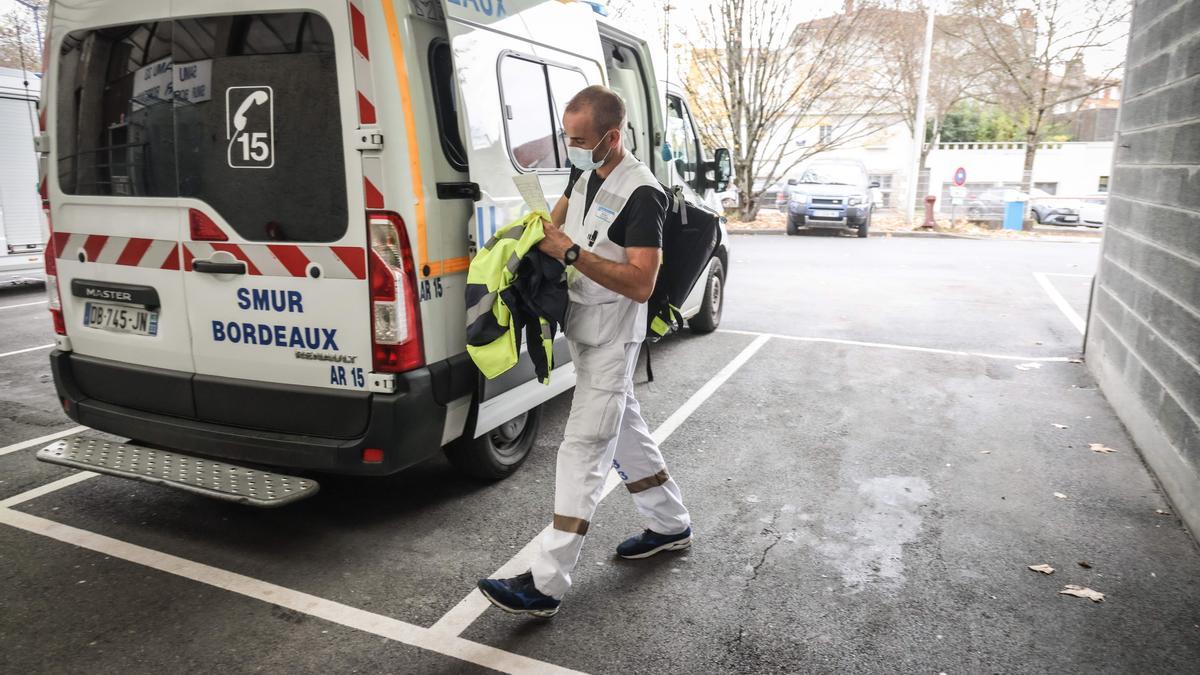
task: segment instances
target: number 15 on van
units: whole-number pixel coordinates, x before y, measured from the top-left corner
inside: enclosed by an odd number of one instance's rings
[[[273,90],[268,86],[235,86],[226,89],[226,105],[227,155],[228,165],[232,168],[255,168],[268,169],[273,167],[274,155]]]

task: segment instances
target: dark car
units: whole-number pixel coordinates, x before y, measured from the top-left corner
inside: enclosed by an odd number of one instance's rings
[[[802,228],[827,229],[856,232],[858,237],[868,236],[873,209],[872,189],[879,187],[878,183],[870,182],[865,166],[856,160],[814,160],[801,173],[799,177],[789,179],[787,187],[777,201],[787,213],[787,233],[797,235]]]

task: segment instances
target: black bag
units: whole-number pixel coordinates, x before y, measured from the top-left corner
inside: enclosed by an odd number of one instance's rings
[[[720,215],[709,208],[692,204],[684,200],[681,187],[667,188],[668,206],[663,228],[663,261],[660,267],[653,293],[647,302],[648,314],[647,339],[654,341],[684,326],[680,307],[706,272],[711,258],[721,242]]]

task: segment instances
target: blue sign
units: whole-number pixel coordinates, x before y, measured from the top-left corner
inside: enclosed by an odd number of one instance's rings
[[[966,178],[966,172],[964,167],[958,167],[954,174],[954,184],[957,186],[961,186],[965,184]]]

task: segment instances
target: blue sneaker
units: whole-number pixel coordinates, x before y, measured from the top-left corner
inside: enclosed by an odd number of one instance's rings
[[[495,606],[509,613],[518,614],[526,614],[539,617],[550,617],[556,614],[562,602],[540,592],[535,586],[531,572],[526,572],[516,577],[505,579],[483,579],[478,582],[478,587],[482,594]]]
[[[692,529],[688,527],[684,532],[672,535],[660,534],[647,529],[642,533],[629,538],[620,544],[617,548],[617,553],[620,557],[628,559],[638,559],[650,557],[662,551],[687,549],[691,544]]]

